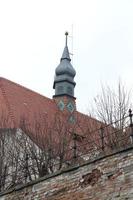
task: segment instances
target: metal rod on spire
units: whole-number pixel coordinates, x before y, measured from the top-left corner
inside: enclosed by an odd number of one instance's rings
[[[66,38],[66,45],[67,47],[67,42],[68,36],[68,32],[65,32]]]

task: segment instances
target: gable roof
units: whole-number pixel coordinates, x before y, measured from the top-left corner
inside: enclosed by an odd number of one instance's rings
[[[19,128],[20,118],[23,117],[27,118],[31,120],[31,123],[33,123],[35,116],[35,114],[39,113],[42,115],[51,115],[55,112],[57,112],[57,107],[54,101],[54,100],[48,98],[37,93],[18,84],[4,78],[0,78],[0,116],[6,118],[8,118],[8,121],[11,123],[6,125],[12,128]]]
[[[46,126],[46,124],[44,124],[44,118],[47,122],[47,126],[51,127],[51,128],[53,132],[53,127],[55,123],[57,113],[64,113],[60,111],[59,110],[54,99],[50,99],[20,85],[9,80],[4,78],[0,78],[0,128],[21,128],[21,121],[25,120],[26,122],[30,127],[30,137],[36,140],[36,135],[38,138],[38,136],[35,129],[36,129],[36,122],[39,121],[39,126],[43,126],[42,127],[43,132],[45,132],[44,130],[44,126]],[[89,133],[90,131],[100,127],[101,126],[101,122],[77,111],[76,110],[74,114],[76,119],[76,123],[74,124],[68,124],[72,127],[74,127],[75,131],[80,135],[85,135]],[[67,127],[68,129],[67,123],[66,116],[61,114],[61,122],[65,128],[64,129]],[[40,139],[44,133],[39,133],[40,134]],[[62,131],[63,132],[63,128]]]

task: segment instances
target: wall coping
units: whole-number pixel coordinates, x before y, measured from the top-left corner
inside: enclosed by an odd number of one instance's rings
[[[72,166],[61,170],[49,175],[47,175],[43,177],[37,179],[33,181],[29,182],[25,184],[20,184],[8,190],[4,191],[0,193],[0,197],[4,196],[5,195],[9,194],[15,191],[18,191],[30,186],[37,184],[41,182],[55,177],[69,172],[74,171],[78,169],[87,165],[89,165],[93,163],[98,162],[98,161],[115,155],[126,152],[133,150],[133,146],[129,146],[128,148],[119,150],[120,151],[114,151],[114,152],[107,155],[103,154],[105,155],[100,155],[100,156],[94,159],[87,161],[84,162],[84,163]]]

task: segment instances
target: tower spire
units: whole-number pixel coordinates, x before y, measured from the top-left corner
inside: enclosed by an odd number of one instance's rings
[[[55,71],[55,75],[53,87],[55,89],[55,93],[54,97],[57,96],[70,96],[74,98],[74,88],[76,84],[74,80],[74,78],[76,74],[76,72],[71,63],[70,55],[69,52],[67,44],[68,42],[68,32],[65,32],[65,45],[62,56],[60,60],[60,64],[57,67]]]

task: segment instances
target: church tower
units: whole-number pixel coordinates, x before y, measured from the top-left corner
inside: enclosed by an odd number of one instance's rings
[[[75,109],[76,110],[75,100],[76,98],[74,96],[74,89],[76,84],[74,80],[74,78],[76,74],[76,72],[71,63],[70,55],[69,52],[67,42],[68,36],[68,32],[65,33],[66,39],[65,46],[61,59],[60,58],[60,63],[57,67],[55,71],[55,75],[53,87],[55,90],[55,94],[53,97],[55,100],[60,110],[62,110],[66,109],[70,112],[72,113]]]

